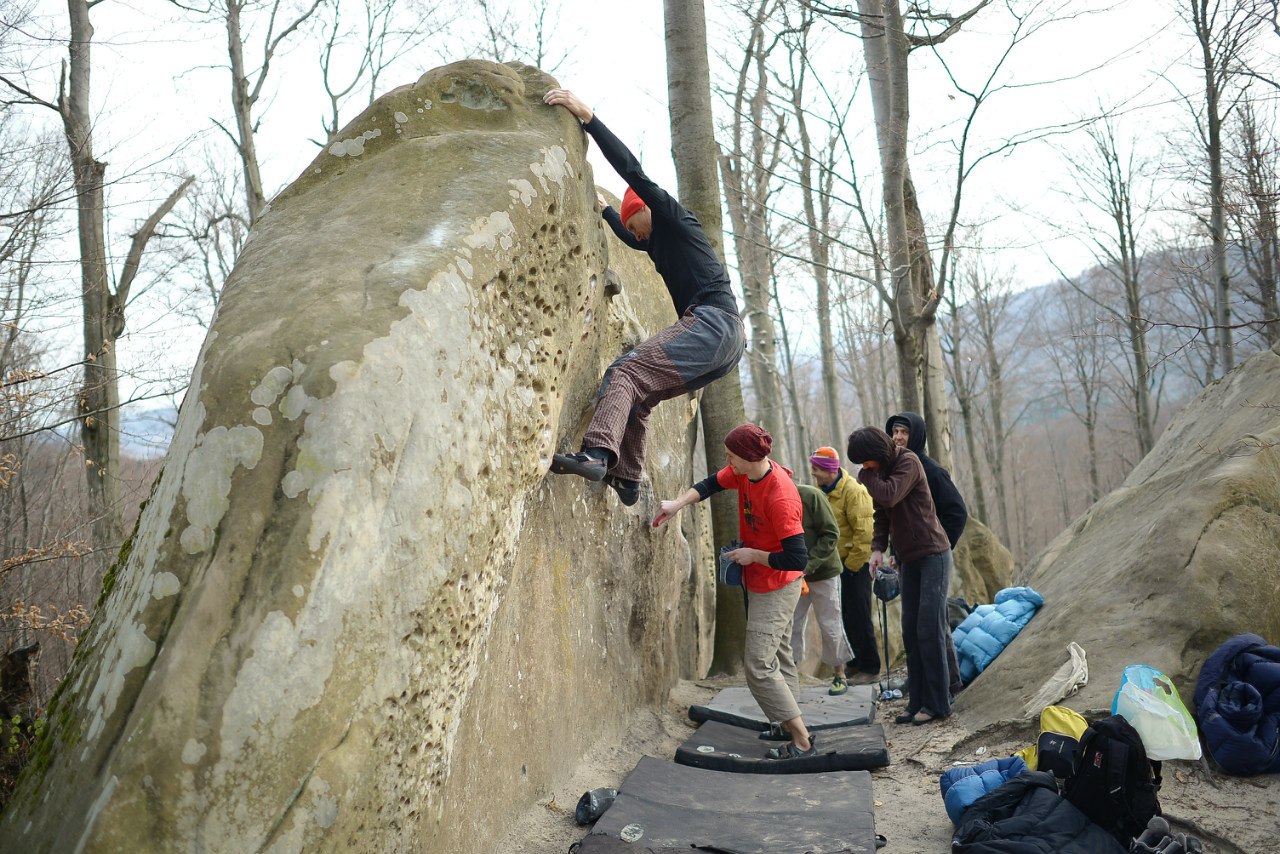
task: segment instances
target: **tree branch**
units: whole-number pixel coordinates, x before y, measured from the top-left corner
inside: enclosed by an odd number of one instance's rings
[[[193,176],[188,176],[151,215],[134,235],[122,271],[115,297],[117,308],[121,312],[127,303],[130,290],[139,268],[143,251],[163,218],[169,214],[195,180]]]

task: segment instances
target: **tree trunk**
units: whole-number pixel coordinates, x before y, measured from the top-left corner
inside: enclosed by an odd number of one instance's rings
[[[924,409],[922,413],[926,420],[928,454],[944,468],[951,469],[953,465],[950,417],[945,385],[945,367],[936,320],[925,326],[925,356],[923,394]]]
[[[225,0],[228,46],[232,84],[232,103],[236,124],[235,146],[241,161],[247,205],[251,224],[256,221],[266,203],[257,155],[252,114],[255,99],[251,92],[244,59],[244,48],[240,16],[246,0]]]
[[[1096,418],[1091,410],[1089,416],[1085,422],[1089,462],[1090,488],[1090,503],[1096,503],[1101,496],[1096,428]]]
[[[1200,46],[1205,85],[1206,130],[1205,151],[1209,166],[1211,259],[1215,286],[1214,312],[1218,357],[1223,375],[1234,367],[1234,351],[1230,321],[1230,283],[1226,254],[1225,208],[1221,130],[1222,123],[1220,79],[1224,72],[1214,57],[1214,22],[1210,16],[1216,16],[1216,8],[1211,10],[1209,0],[1191,0],[1195,33]],[[1236,57],[1223,57],[1224,63]]]
[[[900,408],[928,415],[929,453],[945,465],[950,461],[950,434],[940,349],[930,359],[931,335],[936,342],[936,312],[940,289],[935,285],[924,227],[906,154],[909,119],[907,41],[898,0],[858,0],[883,180],[884,205],[895,346],[898,352],[899,396]],[[930,407],[925,405],[930,396],[936,402]],[[883,21],[882,29],[871,21]]]
[[[122,307],[116,305],[110,287],[105,245],[104,206],[104,179],[106,166],[94,157],[90,109],[91,45],[94,32],[86,0],[68,0],[71,39],[67,87],[58,100],[73,168],[73,178],[76,188],[83,313],[82,335],[85,355],[83,389],[79,404],[81,437],[86,459],[85,471],[94,521],[95,546],[110,547],[119,537],[119,393],[115,341],[123,327]]]
[[[808,471],[807,460],[810,446],[808,432],[800,405],[800,396],[796,387],[793,354],[785,321],[785,314],[779,310],[779,327],[785,360],[785,386],[790,411],[791,443],[795,450],[793,455],[785,457],[784,462],[791,467],[799,479],[809,482],[807,478]],[[771,288],[776,303],[777,299],[776,273],[771,282]]]
[[[1150,388],[1150,369],[1147,348],[1145,323],[1142,319],[1142,311],[1138,271],[1132,267],[1136,264],[1136,258],[1127,258],[1126,262],[1125,279],[1125,293],[1128,312],[1128,341],[1134,370],[1135,424],[1139,450],[1139,458],[1144,457],[1154,445],[1154,432]]]
[[[717,252],[723,257],[720,199],[715,171],[716,151],[713,128],[705,15],[702,0],[663,0],[672,149],[678,177],[678,197],[697,216]],[[708,469],[714,472],[723,466],[723,437],[745,419],[739,375],[736,369],[702,391],[701,412]],[[717,622],[712,673],[740,673],[744,646],[745,614],[737,592],[722,586],[717,589]],[[710,499],[713,535],[717,550],[738,535],[737,505],[732,495],[724,491]]]
[[[816,309],[824,402],[830,436],[838,436],[840,432],[839,397],[831,319],[830,246],[830,216],[831,180],[829,176],[820,189],[814,186],[815,161],[803,98],[803,71],[799,80],[793,82],[791,97],[799,143],[798,167],[809,251],[815,281],[817,301]],[[802,35],[798,68],[807,68],[807,38]]]
[[[1006,453],[1009,438],[1004,420],[1004,392],[1002,371],[995,350],[995,340],[985,340],[984,344],[986,351],[989,407],[991,414],[991,435],[987,450],[988,465],[991,471],[1001,535],[1004,542],[1012,543],[1008,514],[1008,503],[1006,491]]]
[[[952,384],[960,412],[965,439],[966,450],[970,464],[973,487],[974,504],[970,509],[971,514],[992,528],[992,521],[988,514],[983,479],[981,475],[981,461],[978,455],[974,430],[975,422],[973,410],[974,388],[965,369],[965,359],[962,347],[964,334],[960,320],[960,309],[953,303],[951,307],[952,349]]]
[[[748,356],[759,421],[775,437],[783,438],[785,427],[781,385],[778,374],[778,335],[770,309],[771,297],[771,264],[766,246],[768,239],[763,219],[765,211],[751,197],[744,186],[742,170],[749,167],[750,157],[736,153],[721,157],[721,168],[742,284],[751,343]]]
[[[1243,169],[1247,196],[1253,217],[1243,231],[1242,249],[1254,259],[1249,268],[1258,289],[1258,301],[1263,322],[1262,333],[1269,348],[1280,344],[1280,306],[1277,299],[1277,279],[1280,274],[1280,234],[1277,227],[1277,205],[1280,200],[1280,188],[1276,182],[1277,151],[1262,138],[1263,130],[1251,103],[1245,102],[1240,116]],[[1250,244],[1256,244],[1256,249],[1251,251]]]

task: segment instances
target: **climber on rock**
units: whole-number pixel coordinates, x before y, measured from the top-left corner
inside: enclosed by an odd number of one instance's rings
[[[729,277],[702,227],[694,215],[644,174],[636,157],[622,144],[581,99],[566,89],[552,89],[543,98],[549,106],[563,106],[581,122],[612,166],[628,183],[619,212],[602,202],[602,214],[622,243],[648,253],[668,290],[680,319],[615,360],[605,372],[597,394],[595,412],[578,453],[554,455],[550,471],[559,474],[575,474],[593,481],[606,481],[628,507],[638,501],[649,415],[656,403],[702,388],[733,370],[745,349],[745,336]]]

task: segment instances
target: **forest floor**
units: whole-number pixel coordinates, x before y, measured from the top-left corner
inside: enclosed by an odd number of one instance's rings
[[[953,829],[945,811],[939,789],[939,775],[949,767],[1010,755],[1030,743],[1036,737],[1036,721],[1027,721],[976,727],[965,719],[962,694],[955,713],[945,721],[924,726],[896,725],[892,718],[905,710],[905,700],[882,702],[874,718],[884,726],[893,764],[872,772],[876,831],[889,839],[884,854],[944,854],[949,851]],[[493,854],[563,854],[590,830],[574,823],[574,809],[582,792],[599,787],[620,787],[627,774],[644,755],[670,760],[696,727],[688,718],[689,705],[705,703],[724,687],[742,684],[741,677],[679,682],[663,708],[638,710],[631,721],[626,740],[594,746],[564,785],[522,815]],[[1228,777],[1200,762],[1164,762],[1160,805],[1176,830],[1200,836],[1207,854],[1254,854],[1272,850],[1280,830],[1280,774],[1253,778]]]

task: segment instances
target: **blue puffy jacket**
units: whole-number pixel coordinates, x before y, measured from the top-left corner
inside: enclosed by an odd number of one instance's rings
[[[997,593],[994,604],[978,606],[954,631],[953,639],[959,661],[961,678],[967,684],[986,668],[1014,638],[1044,603],[1043,597],[1029,586],[1002,589]]]
[[[953,824],[959,825],[965,809],[986,793],[994,790],[1009,780],[1017,777],[1029,768],[1019,755],[991,760],[976,766],[964,766],[952,768],[943,773],[940,778],[941,792],[947,813]]]
[[[1197,718],[1204,742],[1211,756],[1228,774],[1241,775],[1280,772],[1280,650],[1256,634],[1242,634],[1229,639],[1214,651],[1204,665],[1197,681],[1194,699]]]

